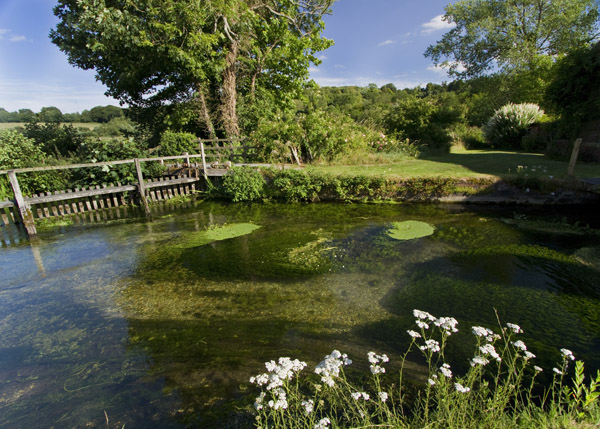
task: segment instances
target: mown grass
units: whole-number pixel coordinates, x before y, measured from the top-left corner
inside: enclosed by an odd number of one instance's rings
[[[568,163],[548,159],[541,154],[507,151],[469,150],[457,148],[453,148],[449,154],[416,159],[400,154],[380,154],[376,156],[365,158],[363,162],[357,165],[346,165],[335,163],[330,164],[312,165],[309,169],[337,175],[357,175],[394,177],[398,178],[433,177],[448,177],[452,178],[473,177],[487,177],[491,176],[506,179],[519,177],[544,178],[566,178]],[[600,164],[588,164],[579,162],[576,166],[574,175],[579,178],[592,177],[600,177]]]

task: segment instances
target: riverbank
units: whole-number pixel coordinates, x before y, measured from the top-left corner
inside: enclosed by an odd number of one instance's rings
[[[527,205],[572,205],[600,203],[600,195],[593,187],[573,178],[562,179],[520,176],[504,178],[490,176],[468,177],[414,177],[410,178],[388,177],[383,175],[343,174],[331,174],[320,169],[288,170],[266,169],[259,171],[242,168],[233,170],[224,177],[220,185],[210,195],[236,202],[243,201],[268,200],[291,202],[339,201],[344,202],[416,202]]]

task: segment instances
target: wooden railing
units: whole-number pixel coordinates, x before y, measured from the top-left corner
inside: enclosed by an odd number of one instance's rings
[[[197,192],[199,183],[202,179],[206,180],[210,177],[225,175],[232,166],[244,165],[256,167],[271,166],[267,164],[252,164],[248,163],[254,152],[254,147],[241,144],[237,145],[242,139],[199,140],[199,154],[184,154],[175,156],[140,158],[102,162],[0,170],[0,174],[7,174],[14,194],[14,200],[0,201],[0,216],[3,226],[13,223],[23,223],[29,235],[36,235],[35,219],[39,219],[70,215],[79,215],[108,208],[116,208],[128,205],[135,201],[140,203],[149,214],[148,202],[166,201],[178,196],[187,195]],[[81,169],[120,165],[135,164],[137,181],[129,184],[104,184],[100,186],[85,187],[59,191],[35,194],[31,196],[23,196],[16,174],[71,169]],[[167,167],[165,176],[158,179],[144,180],[141,165],[145,162],[158,162]],[[217,146],[205,147],[205,142],[217,143]],[[169,164],[168,161],[183,161]],[[235,162],[240,159],[243,163]]]

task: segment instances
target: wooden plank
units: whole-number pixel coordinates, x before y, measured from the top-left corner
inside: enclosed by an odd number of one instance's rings
[[[107,188],[101,188],[97,185],[94,190],[93,186],[88,190],[83,190],[76,192],[61,192],[57,191],[54,195],[49,195],[26,198],[25,201],[31,204],[38,204],[50,202],[63,201],[69,199],[90,197],[110,193],[132,191],[136,190],[135,185],[126,185]]]
[[[573,176],[575,166],[579,152],[582,140],[583,139],[579,138],[575,140],[571,156],[568,167],[567,174],[569,176]]]
[[[134,163],[134,159],[130,159],[126,160],[120,160],[101,162],[96,163],[74,164],[58,165],[47,167],[32,167],[22,168],[11,170],[16,173],[37,172],[44,171],[63,170],[68,169],[83,168],[96,167],[126,164]],[[7,174],[10,170],[0,170],[0,174]]]

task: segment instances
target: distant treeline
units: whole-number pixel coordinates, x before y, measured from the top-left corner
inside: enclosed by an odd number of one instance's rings
[[[68,123],[85,122],[108,123],[111,119],[123,117],[127,110],[116,106],[109,105],[105,106],[98,106],[94,107],[89,110],[84,110],[80,113],[62,113],[61,110],[53,106],[41,108],[40,112],[34,112],[30,109],[19,109],[18,111],[10,112],[5,109],[0,107],[0,123],[23,122],[64,122]]]

